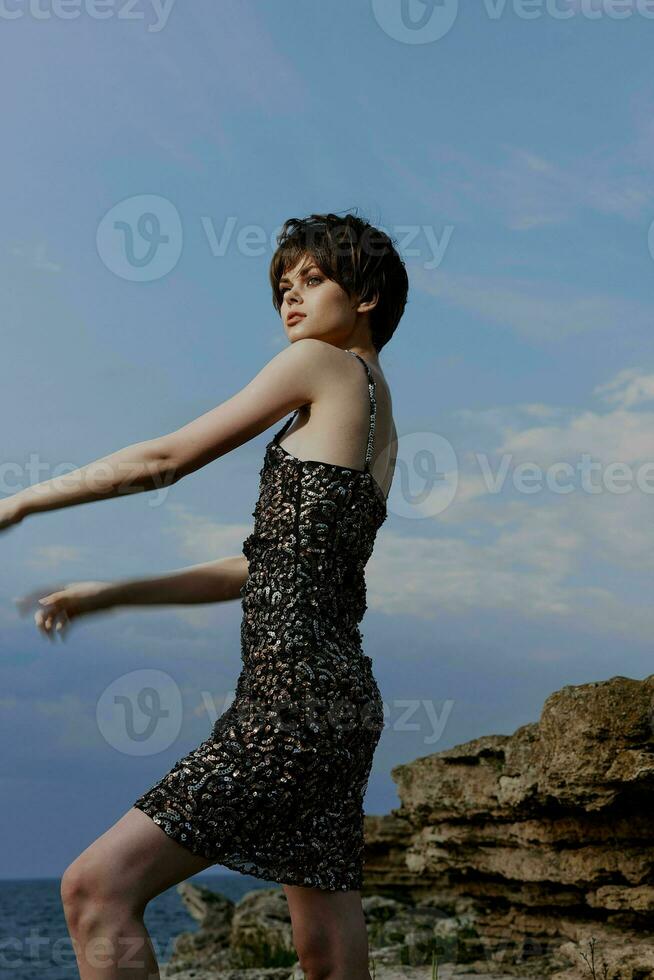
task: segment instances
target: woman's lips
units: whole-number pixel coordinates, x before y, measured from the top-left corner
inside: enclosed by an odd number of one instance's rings
[[[299,320],[304,319],[306,315],[302,314],[298,314],[296,313],[289,317],[287,322],[289,326],[296,322],[299,322]]]

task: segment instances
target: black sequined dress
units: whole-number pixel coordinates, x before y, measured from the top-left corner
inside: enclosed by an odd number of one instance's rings
[[[253,530],[242,545],[250,567],[242,595],[241,656],[243,663],[232,704],[216,721],[209,736],[132,804],[150,816],[167,834],[195,854],[265,880],[332,890],[361,889],[363,862],[363,801],[375,750],[383,728],[383,703],[358,626],[367,607],[364,568],[372,553],[376,535],[387,516],[386,500],[369,469],[376,417],[375,383],[366,360],[349,350],[366,368],[370,398],[370,426],[363,470],[292,456],[277,442],[298,413],[294,413],[266,447]]]

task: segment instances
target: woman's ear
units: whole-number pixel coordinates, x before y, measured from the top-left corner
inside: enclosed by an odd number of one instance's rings
[[[365,313],[370,311],[375,308],[379,300],[379,294],[375,293],[372,299],[364,302],[359,303],[357,307],[357,312],[361,313]]]

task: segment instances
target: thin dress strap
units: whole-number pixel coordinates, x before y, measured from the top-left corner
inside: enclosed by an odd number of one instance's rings
[[[273,442],[277,443],[280,437],[284,434],[299,411],[299,407],[287,420],[277,434],[273,438]]]
[[[354,355],[365,367],[367,373],[370,402],[370,418],[368,440],[367,444],[364,468],[364,472],[369,472],[369,465],[372,454],[376,417],[376,400],[375,393],[376,385],[368,364],[362,357],[351,350],[346,351]]]

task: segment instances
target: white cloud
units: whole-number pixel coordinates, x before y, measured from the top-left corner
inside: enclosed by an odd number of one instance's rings
[[[594,390],[595,394],[602,397],[607,403],[619,405],[625,408],[630,408],[643,403],[654,401],[654,374],[644,374],[637,367],[623,369],[610,381],[602,385],[598,385]]]
[[[191,564],[227,557],[242,555],[242,542],[252,532],[252,524],[231,524],[221,523],[193,513],[183,505],[171,504],[167,510],[176,517],[176,523],[167,529],[167,533],[176,539],[181,554],[188,558]]]
[[[631,138],[611,145],[600,145],[591,152],[561,155],[556,159],[548,158],[526,146],[504,144],[498,148],[496,161],[486,156],[482,159],[459,148],[439,143],[421,157],[425,167],[419,172],[408,166],[404,156],[377,150],[384,166],[426,207],[454,221],[478,221],[480,212],[486,211],[499,217],[506,227],[516,231],[571,222],[585,211],[622,218],[626,221],[639,222],[654,210],[654,192],[649,175],[652,155],[651,106],[644,106],[633,113]]]
[[[26,558],[23,564],[34,569],[50,570],[57,568],[66,563],[72,563],[80,561],[86,555],[86,549],[74,546],[60,545],[48,545],[34,548]]]
[[[602,412],[540,405],[535,413],[533,405],[458,412],[468,427],[481,431],[486,447],[494,434],[494,446],[487,452],[494,472],[503,453],[511,457],[506,480],[498,493],[490,493],[472,452],[457,453],[462,466],[456,497],[449,507],[425,524],[425,533],[405,535],[387,525],[382,531],[373,557],[367,565],[368,606],[388,614],[416,616],[430,620],[442,614],[467,615],[477,610],[509,611],[516,616],[569,618],[576,626],[646,640],[654,627],[648,584],[654,567],[654,527],[651,520],[652,494],[631,483],[627,493],[612,492],[605,467],[616,462],[636,470],[644,462],[654,460],[654,413],[637,409],[654,386],[654,376],[627,369],[596,389],[596,394],[619,405]],[[520,493],[513,481],[515,466],[528,460],[546,470],[559,462],[574,463],[586,452],[599,466],[591,481],[601,492],[588,493],[575,469],[569,479],[573,492],[562,495],[549,488],[545,478],[537,494]],[[654,468],[648,480],[645,486],[654,486]]]
[[[26,264],[30,267],[38,270],[52,272],[58,272],[62,271],[62,266],[46,257],[46,246],[45,242],[41,242],[37,245],[15,245],[10,247],[11,253],[15,255],[26,259]]]
[[[522,336],[538,342],[557,341],[574,334],[611,329],[624,322],[630,322],[633,329],[648,328],[651,324],[651,311],[634,301],[599,292],[588,293],[560,282],[550,283],[539,280],[474,276],[451,273],[441,268],[435,274],[418,266],[412,268],[412,286],[429,295],[436,296],[455,306],[499,324]]]

